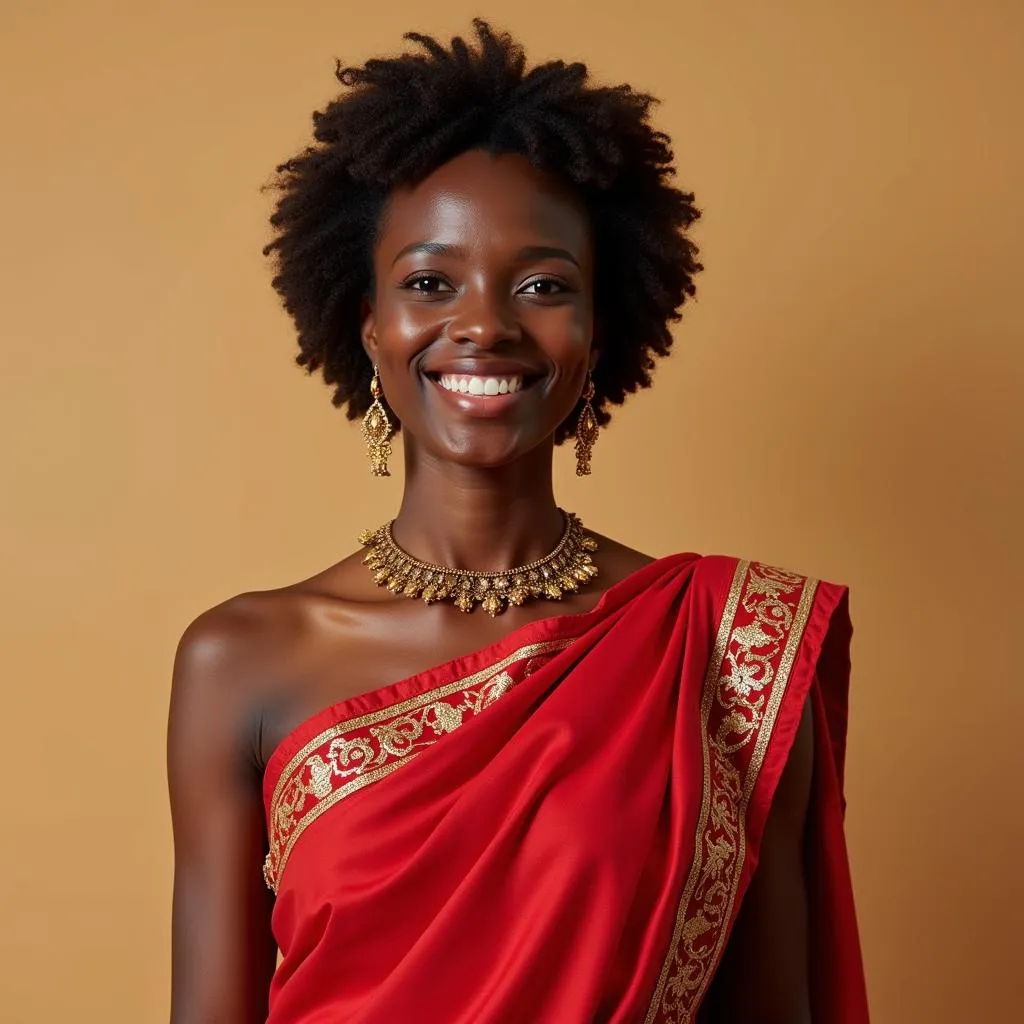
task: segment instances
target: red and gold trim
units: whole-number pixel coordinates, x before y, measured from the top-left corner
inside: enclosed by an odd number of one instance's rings
[[[412,761],[420,753],[501,698],[538,667],[538,659],[546,658],[570,646],[572,639],[526,645],[486,669],[357,718],[340,721],[316,736],[296,753],[282,771],[274,790],[268,813],[269,851],[264,864],[264,876],[269,888],[277,892],[282,873],[298,838],[316,819],[347,796],[382,779]]]
[[[691,1024],[721,956],[734,908],[746,852],[746,821],[748,805],[754,790],[816,593],[818,582],[757,563],[741,561],[737,566],[722,615],[703,690],[701,706],[703,769],[703,790],[691,867],[684,887],[669,948],[644,1024]]]

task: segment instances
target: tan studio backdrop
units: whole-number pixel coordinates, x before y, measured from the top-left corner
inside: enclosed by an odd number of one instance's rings
[[[357,532],[394,511],[402,482],[370,479],[355,430],[293,363],[294,340],[260,255],[271,198],[259,190],[274,165],[306,142],[310,113],[334,94],[333,62],[392,52],[406,29],[451,34],[478,12],[519,35],[533,58],[584,58],[602,80],[626,80],[663,98],[657,119],[673,135],[682,179],[706,211],[698,235],[707,269],[653,390],[630,401],[598,444],[593,478],[577,481],[569,449],[558,453],[559,498],[594,527],[658,555],[682,549],[747,555],[850,584],[857,631],[848,776],[848,832],[874,1018],[880,1024],[1019,1020],[1022,821],[1019,785],[1024,676],[1021,652],[1024,333],[1022,308],[1024,3],[993,0],[515,2],[350,4],[322,1],[3,2],[0,36],[0,316],[2,485],[0,687],[0,1019],[19,1024],[142,1024],[167,1020],[171,843],[164,774],[164,731],[172,653],[183,627],[203,609],[239,591],[279,586],[311,574],[352,550]]]

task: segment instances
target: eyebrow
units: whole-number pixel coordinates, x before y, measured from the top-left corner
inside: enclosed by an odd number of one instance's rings
[[[405,256],[416,254],[453,257],[465,257],[466,251],[463,247],[432,241],[419,241],[404,247],[395,257],[392,266]],[[579,260],[568,250],[557,246],[537,245],[521,248],[517,254],[517,260],[524,261],[547,258],[564,259],[580,268]]]
[[[394,260],[392,266],[405,256],[413,254],[423,254],[441,256],[465,256],[465,250],[460,247],[432,241],[421,241],[410,244],[399,251]]]
[[[541,245],[525,247],[518,252],[518,259],[525,261],[537,259],[551,258],[567,260],[579,268],[579,261],[569,250],[559,247]]]

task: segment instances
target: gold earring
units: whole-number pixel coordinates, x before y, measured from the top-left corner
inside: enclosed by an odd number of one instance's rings
[[[367,446],[373,476],[389,477],[388,460],[392,453],[392,448],[389,442],[393,429],[380,399],[382,392],[377,365],[374,365],[370,388],[373,401],[363,418],[361,428],[363,438]]]
[[[575,446],[577,461],[576,472],[578,476],[590,475],[592,450],[598,437],[599,427],[591,401],[595,396],[595,389],[592,374],[588,372],[586,384],[583,393],[584,404],[575,431]]]

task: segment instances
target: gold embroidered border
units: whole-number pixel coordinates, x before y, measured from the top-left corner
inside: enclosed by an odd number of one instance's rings
[[[734,574],[706,674],[701,704],[703,787],[691,867],[681,898],[671,942],[644,1024],[691,1024],[723,951],[728,923],[732,916],[746,852],[746,815],[816,593],[818,582],[758,563],[740,562]]]
[[[479,714],[519,683],[508,670],[521,663],[529,675],[531,659],[563,650],[573,642],[569,639],[526,645],[486,669],[368,714],[335,723],[308,742],[292,757],[279,776],[271,800],[268,819],[269,851],[263,868],[267,886],[277,893],[280,877],[298,838],[316,819],[347,796],[390,775],[446,734],[460,727],[466,719]]]

